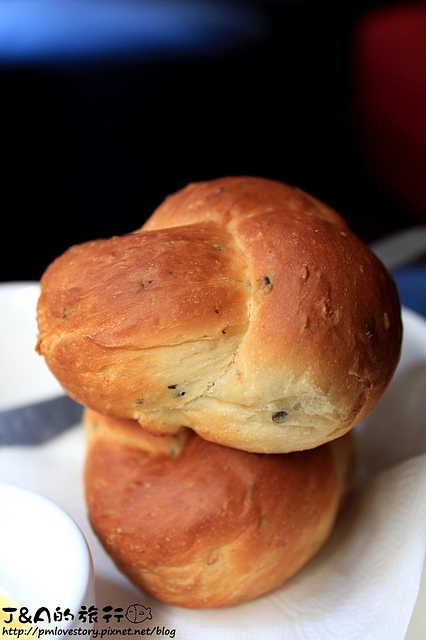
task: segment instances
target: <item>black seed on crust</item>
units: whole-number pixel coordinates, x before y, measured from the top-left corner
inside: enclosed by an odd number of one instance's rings
[[[288,414],[286,411],[279,411],[272,414],[272,421],[275,423],[279,424],[284,422]]]

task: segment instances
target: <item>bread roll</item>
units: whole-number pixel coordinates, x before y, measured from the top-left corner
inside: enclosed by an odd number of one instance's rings
[[[399,299],[393,280],[380,261],[332,209],[302,191],[276,181],[251,177],[229,177],[190,185],[165,199],[140,230],[123,236],[96,240],[73,246],[49,265],[42,277],[37,312],[39,334],[37,349],[65,390],[73,399],[105,415],[136,420],[154,435],[176,434],[187,426],[209,441],[253,452],[280,453],[316,447],[346,433],[373,408],[390,382],[399,358],[401,342],[401,320]]]
[[[164,438],[149,435],[134,421],[102,416],[92,411],[86,411],[87,445],[84,480],[88,514],[94,532],[119,569],[141,590],[169,604],[190,608],[218,608],[249,601],[279,587],[305,565],[327,540],[351,484],[354,464],[351,434],[312,450],[276,455],[251,453],[210,443],[189,430]]]

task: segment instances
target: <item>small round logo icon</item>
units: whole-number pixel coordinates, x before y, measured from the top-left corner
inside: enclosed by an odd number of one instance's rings
[[[137,624],[144,622],[146,620],[151,620],[152,618],[151,607],[146,607],[140,604],[133,604],[128,606],[125,616],[128,621]]]

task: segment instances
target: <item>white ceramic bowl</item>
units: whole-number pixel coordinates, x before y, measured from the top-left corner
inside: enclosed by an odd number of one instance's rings
[[[64,629],[92,626],[83,623],[78,614],[82,605],[88,607],[95,605],[94,578],[91,554],[83,534],[73,519],[61,508],[50,500],[35,492],[7,483],[0,483],[0,504],[2,516],[0,530],[0,591],[17,606],[16,621],[19,617],[18,612],[24,607],[27,611],[26,616],[33,620],[40,608],[47,608],[51,617],[45,610],[33,627],[48,629],[50,638],[64,635]],[[7,625],[2,617],[0,626],[14,627],[14,619]],[[63,616],[68,608],[72,616]],[[0,605],[0,615],[6,616]]]

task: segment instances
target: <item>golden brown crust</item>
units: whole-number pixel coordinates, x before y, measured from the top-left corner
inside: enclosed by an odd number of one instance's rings
[[[254,599],[280,586],[306,564],[322,546],[329,535],[351,482],[354,460],[350,434],[324,446],[304,452],[276,455],[250,453],[209,443],[188,429],[177,437],[160,438],[149,435],[134,421],[113,419],[88,410],[84,416],[87,427],[87,452],[85,466],[85,488],[89,519],[95,533],[120,570],[140,589],[167,603],[190,608],[211,608],[228,606]]]
[[[43,276],[37,312],[39,334],[37,348],[68,394],[81,403],[101,413],[137,420],[155,435],[172,434],[187,426],[209,441],[254,452],[279,453],[315,447],[346,433],[372,409],[391,380],[399,358],[401,342],[400,304],[393,279],[373,253],[352,233],[343,219],[326,205],[299,190],[275,181],[248,177],[231,177],[190,185],[165,199],[141,230],[127,236],[95,241],[72,247],[50,265]]]

